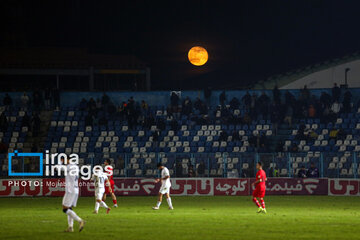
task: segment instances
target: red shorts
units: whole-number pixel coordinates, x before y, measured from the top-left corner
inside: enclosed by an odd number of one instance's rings
[[[254,191],[253,192],[253,197],[260,198],[264,198],[265,196],[265,188],[263,187],[256,187]]]
[[[107,186],[105,186],[105,194],[110,194],[109,190]],[[112,190],[113,193],[114,191],[114,183],[110,183],[110,186]]]

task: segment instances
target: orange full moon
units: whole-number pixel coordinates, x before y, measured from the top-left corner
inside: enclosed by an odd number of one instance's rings
[[[205,64],[208,60],[208,53],[205,48],[204,48],[200,46],[195,46],[191,48],[188,53],[188,58],[191,64],[192,64],[196,66],[201,66]]]

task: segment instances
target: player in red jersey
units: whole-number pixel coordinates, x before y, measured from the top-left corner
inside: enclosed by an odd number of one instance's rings
[[[253,186],[255,185],[255,189],[253,192],[253,201],[258,207],[258,213],[262,213],[260,212],[266,213],[265,203],[263,198],[265,197],[265,192],[266,188],[265,183],[267,180],[265,171],[262,168],[262,163],[260,162],[258,162],[256,166],[256,167],[258,171],[256,174],[256,181],[252,183],[252,187]],[[260,204],[259,201],[257,199],[258,197],[260,200]]]
[[[108,176],[109,181],[112,192],[109,192],[109,188],[107,187],[105,187],[105,192],[103,196],[103,201],[105,202],[107,194],[111,194],[113,201],[114,206],[115,208],[118,207],[117,202],[116,196],[114,190],[114,185],[113,175],[111,174],[111,176]],[[109,159],[106,159],[104,163],[104,165],[109,167],[112,168],[111,163]],[[106,173],[110,173],[109,171],[106,171]],[[113,172],[112,170],[111,172]]]

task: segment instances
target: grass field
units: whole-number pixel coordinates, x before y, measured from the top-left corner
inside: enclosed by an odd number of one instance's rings
[[[272,196],[266,198],[268,214],[256,214],[257,209],[248,197],[173,197],[174,211],[167,210],[167,204],[164,200],[161,210],[157,211],[150,209],[156,201],[156,197],[119,197],[119,208],[111,210],[110,214],[106,215],[103,207],[97,216],[92,214],[94,203],[93,198],[79,198],[78,207],[74,209],[78,215],[88,221],[83,232],[66,233],[62,232],[67,226],[66,216],[61,209],[61,198],[0,198],[0,239],[140,239],[165,239],[169,240],[178,239],[276,239],[360,239],[360,199],[355,197],[301,196]],[[78,225],[76,222],[73,227],[77,230]],[[108,199],[109,206],[112,201]]]

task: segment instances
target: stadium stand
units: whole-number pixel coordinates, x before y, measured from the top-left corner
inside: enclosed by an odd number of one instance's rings
[[[298,115],[294,106],[292,117],[295,119],[291,125],[283,121],[287,113],[283,109],[289,106],[286,91],[281,109],[277,117],[274,109],[265,114],[262,106],[271,109],[269,94],[259,91],[254,91],[250,98],[250,106],[246,102],[246,93],[242,92],[242,101],[232,99],[222,105],[212,104],[207,108],[205,100],[184,98],[182,104],[178,96],[171,97],[169,104],[149,106],[145,101],[137,103],[132,98],[116,107],[107,95],[103,95],[101,100],[84,100],[70,106],[62,106],[59,110],[48,111],[49,118],[43,121],[44,129],[40,144],[40,151],[48,150],[52,153],[78,153],[81,164],[102,164],[105,159],[110,159],[115,167],[114,175],[124,177],[148,177],[157,176],[156,164],[161,161],[170,169],[171,173],[178,177],[206,176],[215,177],[254,177],[256,161],[264,162],[269,176],[296,177],[301,168],[315,168],[319,170],[319,177],[341,177],[348,178],[357,177],[360,172],[358,166],[359,150],[360,114],[355,103],[348,112],[331,113],[325,121],[322,113],[310,118],[307,113]],[[24,143],[32,140],[33,131],[28,137],[28,127],[22,127],[22,118],[26,112],[17,107],[8,108],[4,106],[3,111],[9,123],[5,131],[0,132],[1,143],[8,145],[8,152],[27,150]],[[321,95],[318,99],[301,100],[303,89],[296,104],[303,100],[306,112],[308,106],[315,103],[320,104]],[[2,153],[0,163],[3,177],[8,166],[6,153]],[[329,104],[323,104],[316,109],[331,108],[335,100],[329,100]],[[252,107],[251,98],[258,95],[256,104]],[[34,114],[28,110],[27,115]],[[266,103],[260,101],[262,97]]]

